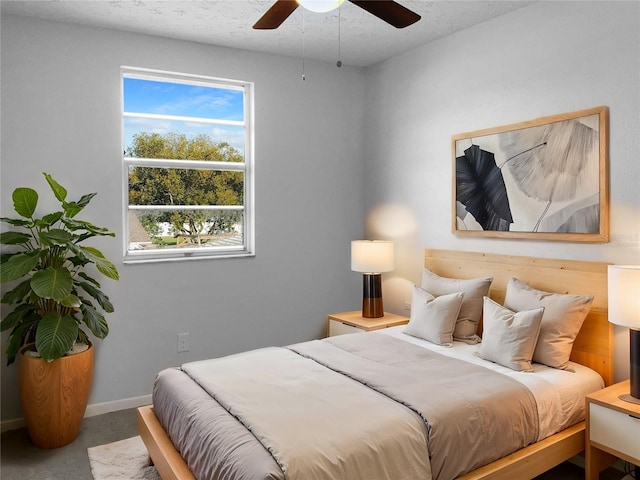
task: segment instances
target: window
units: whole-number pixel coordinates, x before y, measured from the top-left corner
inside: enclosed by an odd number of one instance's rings
[[[252,113],[252,83],[130,68],[122,68],[123,103],[123,172],[125,200],[125,263],[134,262],[252,255],[254,250],[253,240],[252,167],[253,145]]]

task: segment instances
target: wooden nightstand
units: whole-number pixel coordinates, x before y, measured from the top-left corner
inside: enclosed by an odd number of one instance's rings
[[[362,316],[362,311],[354,311],[329,314],[327,320],[327,336],[332,336],[350,333],[375,330],[405,324],[409,322],[409,318],[407,317],[385,312],[384,317],[374,318],[366,318]]]
[[[618,398],[619,394],[628,393],[630,389],[630,381],[624,381],[593,393],[586,397],[587,416],[586,425],[586,480],[598,480],[600,471],[613,463],[617,457],[636,465],[640,465],[640,405],[623,401]]]

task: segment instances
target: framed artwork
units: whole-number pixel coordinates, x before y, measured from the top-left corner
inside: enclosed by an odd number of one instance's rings
[[[609,241],[608,151],[608,107],[601,106],[585,110],[546,117],[520,123],[454,135],[452,139],[453,163],[453,187],[452,226],[454,234],[461,236],[472,236],[603,243]]]

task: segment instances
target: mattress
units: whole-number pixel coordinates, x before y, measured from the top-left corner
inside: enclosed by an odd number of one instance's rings
[[[197,478],[252,479],[284,479],[282,469],[270,451],[256,438],[256,434],[241,424],[237,418],[227,412],[231,408],[223,403],[224,407],[204,388],[189,377],[184,371],[190,369],[189,364],[182,369],[169,369],[159,373],[154,386],[153,402],[156,414],[178,450]],[[584,395],[603,387],[603,383],[598,374],[587,368],[573,363],[568,370],[556,370],[536,364],[533,373],[515,372],[477,357],[478,346],[455,342],[452,348],[441,347],[404,334],[402,326],[385,329],[378,332],[442,355],[482,367],[515,380],[529,391],[535,400],[536,416],[539,420],[537,439],[541,439],[584,419]],[[212,459],[226,458],[224,462]],[[436,472],[434,480],[439,478]]]

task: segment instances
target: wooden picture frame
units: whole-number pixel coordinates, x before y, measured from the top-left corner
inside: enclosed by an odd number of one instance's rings
[[[469,236],[602,243],[609,242],[608,117],[608,106],[599,107],[546,117],[524,122],[454,135],[452,137],[453,171],[452,206],[452,231],[459,236]]]

